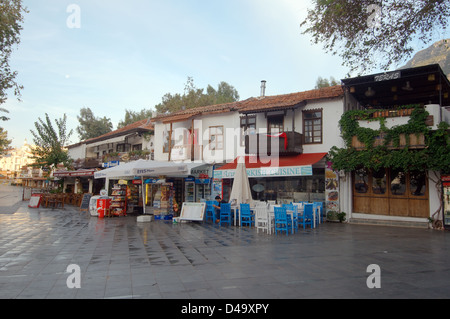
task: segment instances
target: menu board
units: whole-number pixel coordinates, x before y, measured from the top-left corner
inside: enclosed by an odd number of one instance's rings
[[[199,203],[193,202],[183,202],[182,208],[180,216],[180,220],[204,221],[204,218],[206,207],[206,203],[204,202]]]
[[[39,208],[41,202],[42,196],[41,194],[32,194],[30,199],[28,207],[33,208]]]
[[[82,200],[80,205],[80,209],[81,211],[85,210],[89,210],[90,198],[91,200],[92,194],[88,193],[84,193],[86,194],[83,194]]]

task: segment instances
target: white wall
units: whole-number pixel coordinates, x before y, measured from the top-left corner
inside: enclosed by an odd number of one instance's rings
[[[199,145],[203,145],[203,161],[210,163],[220,163],[234,160],[238,154],[243,154],[244,148],[239,145],[240,131],[239,112],[229,112],[220,114],[207,115],[194,119],[194,129],[198,129],[201,134],[199,137]],[[166,161],[170,158],[168,153],[163,153],[164,135],[169,133],[171,124],[164,124],[158,121],[155,126],[154,148],[155,160],[162,161]],[[224,137],[224,149],[213,151],[209,149],[209,128],[213,126],[222,126]],[[183,130],[191,130],[192,120],[187,121],[177,122],[172,123],[172,129],[175,135],[175,142],[177,142],[177,134],[183,134]]]
[[[245,155],[245,147],[240,145],[240,117],[245,115],[235,112],[231,112],[212,115],[205,115],[194,120],[194,128],[199,128],[202,132],[202,139],[200,143],[203,147],[203,160],[210,163],[212,162],[219,163],[232,161],[238,156]],[[303,123],[302,110],[322,109],[323,123],[323,143],[319,144],[304,144],[303,149],[304,153],[328,152],[332,146],[344,147],[344,143],[342,139],[338,122],[342,115],[343,111],[343,99],[338,99],[310,102],[303,108],[295,109],[295,132],[303,133]],[[155,160],[166,161],[169,159],[168,153],[163,153],[164,135],[164,131],[169,132],[170,128],[170,124],[164,124],[158,121],[155,125],[154,147],[155,151]],[[212,152],[208,149],[209,139],[209,126],[223,126],[225,142],[225,150]],[[267,132],[267,119],[264,113],[256,113],[256,128],[258,133],[263,133]],[[289,132],[292,128],[292,110],[288,110],[284,122],[284,130]],[[179,128],[190,129],[192,124],[191,120],[172,123],[172,130]],[[270,116],[278,113],[283,114],[285,112],[269,112]]]
[[[75,147],[71,147],[69,150],[68,148],[68,154],[70,157],[71,158],[75,160],[80,159],[84,159],[86,156],[86,144],[81,144]]]
[[[321,144],[307,144],[303,145],[303,152],[306,153],[328,152],[332,146],[343,147],[345,146],[343,139],[342,139],[339,125],[339,121],[343,113],[343,99],[339,97],[339,99],[309,102],[303,110],[322,109],[322,136],[323,140]],[[303,132],[301,112],[297,111],[296,130],[301,133]]]

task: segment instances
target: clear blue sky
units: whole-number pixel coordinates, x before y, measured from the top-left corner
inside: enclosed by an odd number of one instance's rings
[[[215,88],[219,82],[226,81],[237,89],[242,100],[260,94],[260,80],[267,80],[266,95],[290,93],[312,89],[318,77],[334,77],[339,80],[345,77],[347,70],[342,67],[340,57],[325,53],[320,45],[312,45],[308,37],[302,34],[299,25],[305,16],[309,1],[291,0],[173,0],[166,1],[144,0],[23,0],[30,12],[26,16],[20,44],[14,54],[11,62],[13,69],[19,72],[17,81],[24,86],[21,103],[11,95],[4,107],[10,111],[10,120],[1,124],[8,132],[8,137],[13,140],[13,146],[21,146],[25,138],[32,144],[31,130],[38,117],[44,119],[47,112],[52,120],[62,117],[65,112],[68,118],[68,129],[74,129],[71,142],[79,142],[79,137],[75,130],[78,125],[77,115],[82,107],[90,107],[95,116],[111,118],[115,130],[118,122],[124,118],[125,109],[140,110],[154,107],[166,93],[182,93],[188,76],[192,77],[197,88],[205,88],[209,83]],[[67,12],[69,4],[76,4],[80,9],[80,28],[68,28],[67,21],[74,12]]]

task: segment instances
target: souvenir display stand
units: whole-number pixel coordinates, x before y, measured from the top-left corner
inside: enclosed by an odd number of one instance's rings
[[[128,212],[138,212],[140,207],[141,208],[142,208],[140,204],[140,186],[139,184],[135,184],[133,179],[133,181],[129,183],[127,190],[127,200]]]
[[[154,216],[155,220],[163,219],[166,220],[172,219],[174,212],[178,210],[177,207],[178,207],[175,198],[175,191],[173,183],[165,183],[152,183],[146,184],[146,211],[147,213],[147,209],[151,211]]]
[[[112,216],[126,216],[127,206],[127,185],[125,184],[114,184],[114,185],[112,189],[111,198],[112,196],[110,207],[111,211],[110,212]]]

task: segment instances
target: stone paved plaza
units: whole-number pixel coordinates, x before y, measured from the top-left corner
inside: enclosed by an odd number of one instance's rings
[[[1,186],[0,207],[0,298],[53,298],[76,299],[113,298],[230,299],[369,298],[447,298],[450,294],[450,232],[422,229],[330,223],[326,223],[313,230],[301,230],[293,235],[269,235],[247,228],[219,226],[208,223],[192,223],[174,224],[162,221],[138,224],[136,216],[100,219],[79,211],[77,207],[67,206],[63,209],[28,208],[28,202],[17,202],[15,195],[20,189]],[[372,263],[379,266],[380,288],[368,288],[367,282],[372,273],[366,270]],[[72,273],[67,271],[68,265],[78,265],[80,288],[68,288],[68,280]]]

